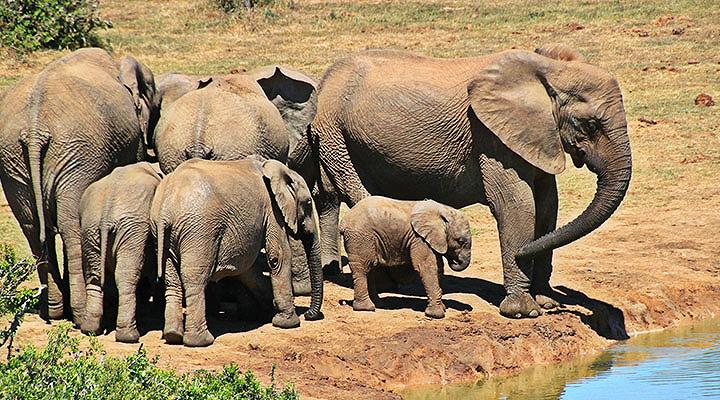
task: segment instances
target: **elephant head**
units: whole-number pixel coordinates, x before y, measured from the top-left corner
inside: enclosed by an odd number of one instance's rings
[[[536,53],[514,50],[501,53],[468,84],[471,107],[478,119],[510,149],[534,166],[549,174],[560,174],[565,168],[565,152],[569,153],[576,167],[587,165],[588,169],[597,175],[597,189],[593,199],[580,216],[564,226],[526,245],[516,256],[525,257],[565,245],[593,231],[612,215],[623,199],[628,188],[631,176],[631,153],[622,95],[617,80],[603,70],[582,62],[582,56],[565,46],[556,46],[538,49]]]
[[[160,105],[160,97],[156,88],[153,74],[149,68],[139,62],[134,58],[130,56],[126,56],[121,59],[119,69],[120,70],[119,79],[132,95],[133,100],[141,128],[143,132],[146,147],[152,147],[152,134],[159,119]]]
[[[468,267],[471,257],[471,233],[468,220],[461,212],[431,200],[425,200],[416,204],[413,208],[411,215],[411,223],[413,231],[419,236],[437,253],[443,255],[448,259],[449,265],[454,271],[462,271]]]
[[[274,160],[264,160],[262,164],[262,172],[275,204],[281,213],[289,235],[302,241],[304,245],[310,272],[311,290],[311,301],[310,308],[305,314],[306,320],[316,320],[323,318],[321,310],[323,295],[323,281],[318,230],[316,226],[317,222],[314,216],[312,200],[310,190],[302,177],[297,173],[278,161]]]
[[[203,88],[213,81],[213,77],[209,76],[190,75],[172,72],[163,74],[157,79],[157,89],[160,100],[160,110],[166,109],[175,101],[188,92]]]

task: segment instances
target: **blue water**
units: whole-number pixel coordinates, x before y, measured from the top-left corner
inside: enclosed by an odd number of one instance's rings
[[[537,367],[514,377],[499,379],[490,379],[469,385],[452,385],[437,387],[418,388],[404,392],[403,397],[409,400],[442,399],[571,399],[720,399],[720,318],[692,326],[641,335],[614,346],[595,358],[557,366]]]

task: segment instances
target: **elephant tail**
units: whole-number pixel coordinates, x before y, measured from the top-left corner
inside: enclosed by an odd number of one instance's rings
[[[166,259],[165,254],[166,244],[165,235],[167,228],[164,220],[161,215],[158,221],[157,226],[157,276],[160,280],[162,276],[165,269],[165,263]]]
[[[44,249],[46,240],[46,223],[44,209],[44,203],[42,178],[43,174],[42,168],[44,156],[50,142],[51,136],[49,132],[34,129],[30,131],[21,134],[20,141],[26,149],[28,158],[30,177],[35,205],[36,213],[38,220],[39,240]]]
[[[108,254],[109,237],[111,228],[105,224],[101,223],[100,228],[100,244],[99,242],[100,250],[100,264],[98,273],[100,278],[100,287],[103,288],[105,279],[104,279]]]
[[[187,146],[184,151],[186,159],[200,158],[199,159],[211,160],[215,158],[213,148],[203,143],[198,141]]]

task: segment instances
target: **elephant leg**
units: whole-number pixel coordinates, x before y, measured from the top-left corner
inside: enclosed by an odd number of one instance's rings
[[[442,292],[439,281],[438,265],[442,265],[443,261],[440,256],[436,255],[428,245],[423,242],[416,241],[412,244],[410,250],[410,255],[413,267],[418,271],[424,288],[428,298],[428,304],[425,311],[426,316],[437,319],[444,318],[445,314],[445,307],[442,301]]]
[[[102,324],[104,301],[105,277],[106,272],[104,269],[105,263],[101,260],[99,230],[97,229],[88,229],[83,234],[83,268],[86,285],[87,300],[84,314],[80,327],[83,332],[98,335],[102,334]]]
[[[81,232],[78,207],[80,197],[83,191],[87,186],[80,183],[76,183],[77,186],[72,189],[79,190],[79,193],[71,192],[58,193],[57,201],[58,229],[62,238],[65,262],[65,268],[67,271],[66,279],[69,286],[70,303],[72,315],[72,319],[75,324],[79,325],[83,317],[86,300],[86,290],[82,270],[82,259]]]
[[[356,257],[348,254],[349,264],[353,279],[354,296],[353,303],[353,310],[358,311],[375,311],[376,307],[370,297],[370,289],[368,281],[368,277],[371,267],[369,263],[365,261],[356,259]]]
[[[486,196],[492,212],[497,222],[502,257],[504,281],[506,296],[500,305],[500,313],[505,316],[514,318],[529,317],[538,317],[541,313],[541,308],[532,297],[529,292],[533,270],[533,259],[523,259],[517,260],[515,256],[521,248],[532,241],[535,236],[535,204],[531,184],[531,177],[519,176],[521,168],[508,168],[502,162],[483,155],[481,162]]]
[[[318,187],[318,192],[315,198],[320,228],[321,250],[321,256],[324,275],[330,276],[337,275],[341,272],[339,245],[339,220],[340,202],[336,192],[335,186],[330,181],[327,175],[321,166],[320,171],[321,178]]]
[[[147,238],[148,232],[133,232],[132,236],[123,238],[126,240],[119,241],[122,245],[117,252],[115,272],[115,280],[118,292],[118,308],[116,330],[116,341],[127,343],[136,343],[139,339],[139,334],[136,321],[137,289],[143,264],[144,258],[143,250],[145,246],[145,238]]]
[[[14,216],[17,220],[33,254],[37,261],[37,270],[40,283],[43,288],[40,299],[39,310],[41,318],[46,320],[63,318],[63,301],[61,289],[62,285],[62,279],[59,271],[55,249],[54,234],[51,224],[47,224],[46,241],[43,245],[39,240],[38,226],[35,220],[35,206],[32,200],[32,193],[29,186],[5,174],[0,169],[0,179],[6,199]]]
[[[292,288],[291,265],[292,257],[290,245],[285,234],[280,226],[276,224],[272,224],[268,227],[265,246],[267,253],[267,257],[271,280],[274,304],[276,309],[276,314],[272,320],[272,324],[277,327],[284,328],[293,328],[300,325],[300,321],[295,311],[294,300],[292,293]]]
[[[310,295],[311,291],[309,267],[307,263],[307,259],[304,247],[302,241],[290,237],[289,239],[293,257],[292,258],[292,280],[293,294],[296,296],[306,296]]]
[[[183,312],[183,287],[177,265],[173,261],[171,257],[166,257],[164,275],[165,297],[164,326],[163,331],[163,339],[170,344],[181,344],[183,341],[183,321],[184,317]]]
[[[535,238],[539,238],[546,234],[555,230],[556,226],[558,207],[558,196],[555,175],[543,174],[535,181],[535,195],[536,215]],[[537,303],[544,309],[552,309],[561,306],[557,301],[551,298],[553,291],[549,283],[552,270],[552,264],[553,250],[537,254],[534,258],[533,274],[531,286],[531,291]]]
[[[186,306],[185,331],[183,337],[183,344],[190,347],[202,347],[210,345],[214,342],[214,338],[207,328],[205,290],[207,286],[214,261],[211,256],[201,254],[197,255],[192,253],[188,254],[184,253],[180,255],[181,263],[180,271],[185,292]]]

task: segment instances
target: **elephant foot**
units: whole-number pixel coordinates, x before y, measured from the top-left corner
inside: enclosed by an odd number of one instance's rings
[[[374,303],[368,298],[369,299],[361,300],[356,300],[358,299],[353,300],[353,310],[356,311],[375,311],[376,308]]]
[[[196,333],[188,333],[187,331],[183,337],[182,341],[185,346],[192,347],[206,347],[210,345],[214,342],[214,338],[212,334],[206,329]]]
[[[165,340],[166,344],[183,344],[183,335],[182,331],[174,329],[167,330],[167,329],[163,331],[163,336],[161,337]]]
[[[140,335],[136,328],[118,328],[115,335],[115,339],[117,342],[128,343],[138,343]]]
[[[558,308],[561,306],[560,303],[553,299],[548,296],[541,294],[536,294],[535,296],[535,300],[538,305],[544,309],[547,310]]]
[[[294,296],[309,296],[311,293],[311,286],[309,280],[302,280],[298,281],[292,280],[292,287]]]
[[[42,319],[53,320],[58,320],[63,319],[64,315],[64,309],[62,305],[58,305],[56,306],[52,306],[48,307],[47,313],[46,316],[48,318],[44,318]]]
[[[324,266],[323,267],[323,275],[326,276],[336,276],[340,274],[341,274],[342,270],[341,271],[340,265],[338,261],[332,261],[332,262]]]
[[[92,321],[88,321],[87,319],[80,324],[80,328],[81,332],[87,335],[91,335],[98,336],[102,334],[103,330],[100,323],[101,318],[95,319]]]
[[[445,308],[443,304],[436,304],[434,305],[428,305],[426,309],[425,310],[425,315],[428,317],[436,319],[441,319],[445,317]]]
[[[507,295],[501,303],[499,308],[501,315],[511,318],[522,318],[527,317],[534,318],[539,316],[542,312],[541,308],[529,294],[524,292],[512,293]]]
[[[312,310],[308,310],[308,311],[304,313],[304,316],[305,320],[310,321],[322,320],[324,317],[323,313],[320,311],[315,312]]]
[[[298,317],[294,312],[290,316],[286,316],[279,314],[277,314],[273,317],[272,322],[273,326],[285,329],[295,328],[300,326],[300,321]]]

